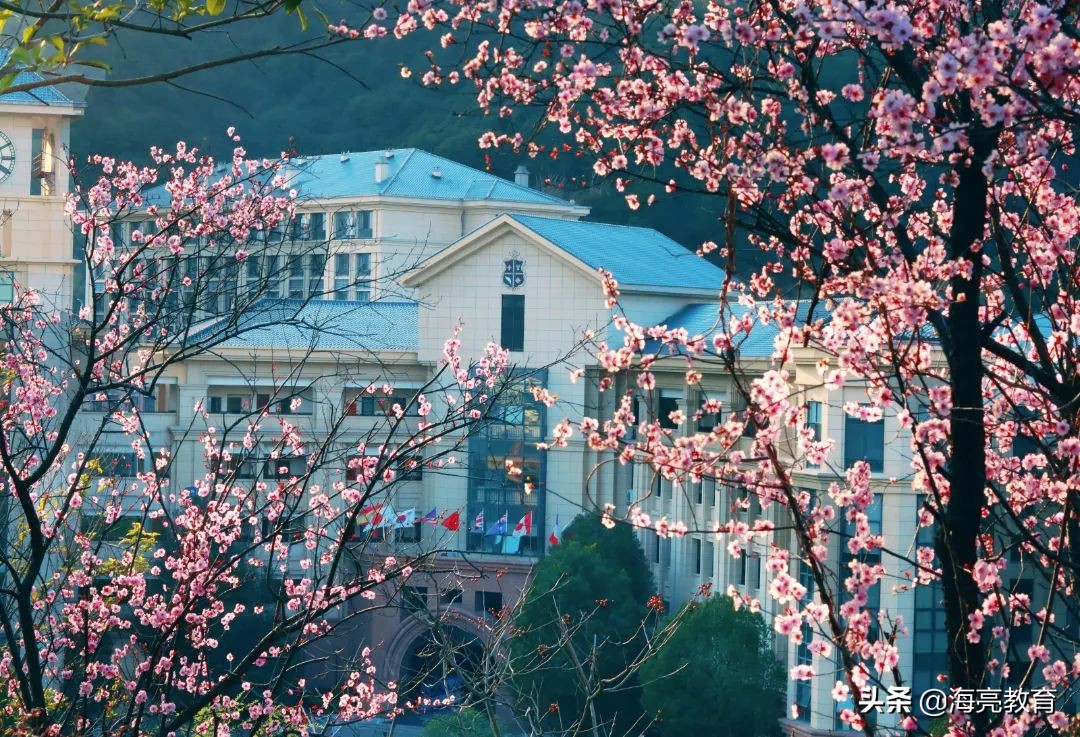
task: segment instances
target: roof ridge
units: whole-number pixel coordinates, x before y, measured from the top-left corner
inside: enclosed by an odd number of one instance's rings
[[[401,172],[403,171],[418,149],[414,148],[404,149],[405,153],[404,158],[399,165],[383,183],[376,183],[380,194],[384,194],[396,180]]]
[[[611,228],[617,228],[633,230],[654,232],[676,243],[685,249],[686,248],[672,238],[658,229],[650,226],[637,226],[578,219],[561,218],[552,216],[534,215],[515,213],[508,213],[507,214],[514,218],[520,217],[553,222],[568,223],[574,223],[582,225],[601,226]]]

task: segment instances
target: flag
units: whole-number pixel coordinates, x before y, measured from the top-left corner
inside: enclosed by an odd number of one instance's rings
[[[360,510],[356,519],[357,525],[361,527],[367,525],[383,506],[382,504],[376,504],[374,505],[370,505]]]
[[[393,527],[396,529],[400,529],[410,527],[414,525],[416,520],[416,512],[415,508],[410,508],[404,512],[397,514],[394,520]]]
[[[515,526],[513,530],[513,537],[520,537],[527,536],[532,534],[532,512],[528,510],[523,517]]]
[[[435,526],[438,522],[438,515],[437,508],[433,508],[432,510],[421,518],[420,521]]]
[[[548,539],[549,544],[553,546],[560,543],[561,536],[561,532],[559,526],[558,514],[552,531]]]
[[[460,510],[456,510],[445,519],[442,521],[441,525],[452,532],[457,532],[460,527]]]
[[[397,518],[397,514],[389,505],[385,505],[375,514],[368,527],[372,529],[379,529],[393,526]]]
[[[490,527],[485,534],[485,536],[504,535],[507,533],[508,512],[504,512],[504,514],[499,518],[497,522]]]
[[[373,518],[384,505],[381,504],[367,506],[359,511],[355,520],[354,529],[351,540],[359,539],[361,531],[370,529],[370,524]]]
[[[477,531],[482,531],[484,526],[484,513],[482,509],[475,518],[472,526],[472,530]]]

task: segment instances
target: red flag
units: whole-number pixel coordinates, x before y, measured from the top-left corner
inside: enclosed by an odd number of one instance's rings
[[[520,521],[515,526],[513,532],[513,537],[521,537],[533,534],[532,533],[532,512],[528,511]]]
[[[457,532],[460,527],[460,511],[455,511],[444,520],[442,521],[441,525],[450,531]]]
[[[558,515],[557,517],[553,529],[548,539],[549,544],[553,546],[560,543],[560,532],[559,528]]]

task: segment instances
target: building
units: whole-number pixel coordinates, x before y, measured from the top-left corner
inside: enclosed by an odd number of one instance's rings
[[[53,87],[46,86],[30,91],[0,95],[0,301],[10,302],[15,283],[36,288],[58,308],[69,309],[75,291],[76,262],[72,253],[70,228],[64,215],[65,197],[70,188],[66,162],[72,119],[82,115],[83,106]],[[26,71],[18,74],[13,83],[18,84],[41,80],[40,75]]]
[[[466,462],[456,472],[415,469],[397,493],[396,508],[460,510],[465,522],[457,533],[420,525],[397,542],[439,548],[447,568],[466,563],[481,574],[455,584],[452,576],[412,592],[414,608],[450,607],[475,617],[500,607],[520,592],[558,519],[564,524],[582,510],[612,504],[622,513],[635,503],[654,516],[696,521],[703,531],[737,514],[748,522],[776,515],[739,491],[708,481],[681,489],[646,466],[617,464],[573,438],[567,447],[541,453],[535,446],[561,417],[609,416],[625,385],[603,395],[596,390],[603,370],[577,347],[585,333],[604,337],[611,320],[601,289],[601,266],[619,281],[623,307],[633,320],[707,335],[717,321],[716,295],[724,272],[654,230],[585,222],[588,209],[530,188],[527,173],[517,172],[513,183],[419,150],[405,149],[306,157],[293,160],[288,176],[300,193],[300,215],[290,227],[274,234],[275,246],[221,272],[200,307],[208,320],[233,309],[251,283],[267,287],[260,302],[241,317],[262,322],[179,367],[140,408],[153,440],[175,456],[173,488],[184,488],[206,471],[198,430],[208,424],[196,407],[205,408],[214,424],[235,425],[250,408],[268,405],[312,436],[325,432],[323,407],[346,416],[345,432],[360,436],[385,409],[364,389],[374,382],[393,382],[399,403],[426,384],[437,369],[445,339],[462,323],[463,354],[476,357],[491,340],[510,350],[517,365],[561,400],[550,410],[523,391],[505,399],[504,425],[469,440]],[[77,269],[62,206],[67,180],[51,160],[67,143],[68,123],[80,107],[46,87],[40,94],[0,96],[0,191],[6,204],[0,242],[5,283],[36,287],[61,306],[76,300]],[[798,486],[822,495],[837,472],[858,459],[870,462],[878,492],[870,523],[899,548],[926,536],[916,525],[918,501],[903,480],[911,462],[896,417],[870,424],[850,417],[820,392],[814,353],[795,353],[793,389],[803,394],[818,434],[837,440],[827,464],[797,471]],[[723,541],[706,532],[673,539],[642,529],[641,542],[656,571],[662,597],[673,606],[706,585],[760,598],[766,618],[774,614],[764,562],[768,546],[792,547],[790,536],[778,531],[736,559],[726,554]],[[902,639],[901,670],[915,675],[914,690],[927,688],[944,668],[943,616],[932,587],[878,591],[878,605],[910,622],[912,637]],[[784,728],[789,735],[821,735],[842,729],[831,692],[835,665],[810,651],[810,632],[802,644],[778,639],[777,654],[789,665],[814,663],[820,677],[789,684],[788,702],[798,708]],[[691,418],[707,398],[738,406],[730,378],[720,369],[706,373],[700,386],[688,390],[680,358],[674,357],[656,363],[657,388],[636,398],[638,416],[668,417],[674,409]],[[394,677],[406,675],[425,638],[424,624],[407,612],[382,614],[358,636],[379,646],[380,669]],[[510,523],[532,512],[534,533],[512,543],[471,529],[470,519],[507,517]],[[130,476],[142,464],[122,438],[99,445],[103,464],[119,478]],[[765,370],[772,352],[771,334],[764,328],[742,350],[746,371]],[[308,329],[274,324],[274,310],[302,311]],[[672,428],[686,436],[719,420],[713,415]],[[266,461],[256,454],[240,461],[256,476]],[[105,305],[92,277],[86,286],[97,310]],[[137,218],[115,230],[121,242],[138,226]],[[279,399],[282,386],[301,400],[298,407]],[[847,555],[836,542],[833,556],[838,569]],[[865,397],[853,386],[843,399],[857,402]]]

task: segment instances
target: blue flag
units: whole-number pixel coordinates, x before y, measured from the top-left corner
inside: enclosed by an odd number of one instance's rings
[[[490,527],[485,534],[485,536],[501,535],[505,535],[507,532],[508,512],[504,512],[497,522]]]

